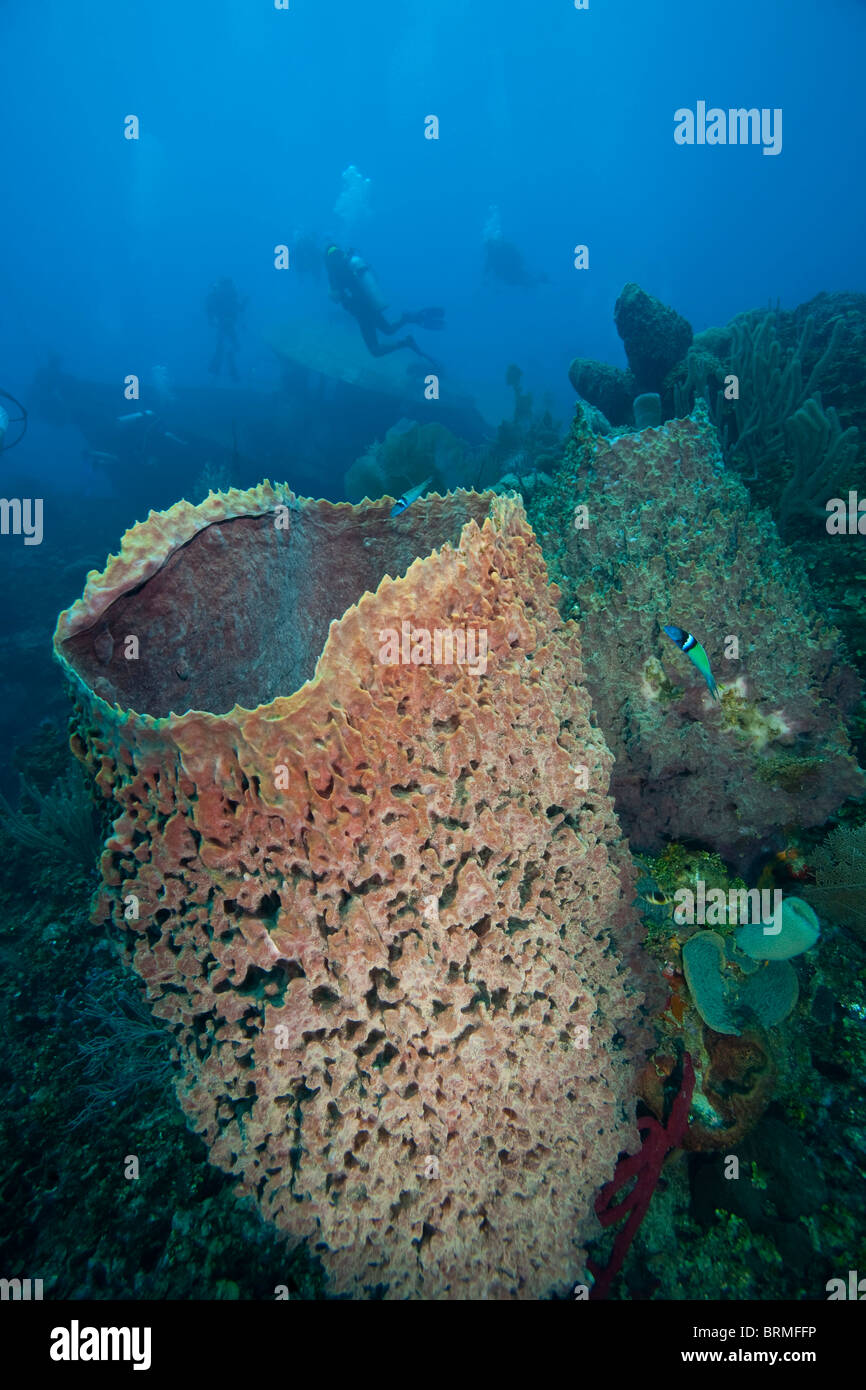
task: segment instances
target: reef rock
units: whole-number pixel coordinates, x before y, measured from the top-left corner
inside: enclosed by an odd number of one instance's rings
[[[347,500],[357,502],[387,494],[398,497],[429,476],[432,490],[442,490],[447,483],[465,480],[468,468],[466,447],[448,429],[437,423],[422,425],[409,420],[401,420],[387,431],[382,441],[374,443],[344,474],[343,484]]]
[[[630,424],[632,417],[632,402],[635,392],[635,385],[632,373],[606,363],[590,359],[574,358],[569,367],[569,379],[574,389],[583,399],[599,409],[612,425]]]
[[[634,377],[636,393],[661,393],[668,373],[685,355],[692,341],[692,329],[689,323],[673,310],[632,282],[625,286],[616,303],[614,313],[616,328],[624,344],[627,358]]]
[[[691,417],[639,433],[607,438],[590,435],[579,413],[555,485],[532,512],[551,568],[566,597],[565,611],[581,620],[584,667],[599,722],[615,757],[612,786],[619,815],[636,848],[656,852],[669,840],[698,840],[741,868],[776,845],[780,827],[821,825],[846,799],[863,795],[864,777],[850,751],[845,722],[857,700],[861,682],[844,657],[839,635],[820,615],[801,561],[783,547],[768,513],[751,509],[746,487],[723,467],[718,441],[701,402]],[[662,631],[671,622],[693,633],[706,649],[722,700],[714,702],[701,676]]]
[[[580,1278],[594,1195],[624,1149],[637,1147],[631,1083],[643,1046],[640,987],[630,961],[636,942],[632,874],[608,791],[612,758],[591,718],[576,628],[560,620],[539,548],[517,500],[464,493],[424,497],[395,522],[385,501],[359,506],[304,501],[268,484],[151,514],[58,622],[54,648],[74,687],[79,731],[72,743],[117,809],[94,919],[113,919],[158,1015],[172,1031],[181,1055],[180,1102],[217,1163],[292,1239],[308,1238],[342,1292],[442,1298],[532,1298]]]

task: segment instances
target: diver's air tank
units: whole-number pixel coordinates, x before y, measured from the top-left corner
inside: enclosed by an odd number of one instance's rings
[[[380,312],[387,307],[380,288],[376,279],[369,267],[359,255],[353,255],[350,260],[350,264],[359,282],[370,300]]]

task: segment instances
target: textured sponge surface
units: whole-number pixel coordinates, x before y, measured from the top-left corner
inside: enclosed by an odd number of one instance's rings
[[[460,503],[492,514],[458,527],[456,544],[439,543],[455,519],[452,502],[433,498],[413,521],[410,545],[423,553],[394,578],[355,577],[329,604],[343,613],[298,626],[298,654],[255,687],[256,663],[246,641],[213,640],[196,699],[215,695],[217,708],[154,719],[162,674],[135,676],[152,709],[113,705],[94,689],[85,641],[119,602],[129,602],[125,615],[156,613],[168,642],[179,595],[232,592],[213,572],[222,553],[233,576],[262,571],[281,604],[292,607],[285,576],[269,573],[287,554],[253,523],[171,548],[172,569],[153,604],[146,590],[162,573],[141,533],[145,581],[123,555],[58,624],[57,650],[78,686],[79,749],[119,811],[105,854],[98,919],[113,918],[183,1059],[177,1094],[216,1163],[233,1173],[269,1219],[321,1255],[340,1290],[400,1297],[535,1297],[582,1277],[582,1241],[593,1227],[592,1199],[622,1150],[637,1147],[630,1087],[643,1044],[630,871],[608,790],[612,758],[591,718],[576,628],[560,620],[537,543],[512,498]],[[487,666],[382,662],[382,634],[407,622],[414,632],[447,627],[486,636]],[[381,530],[382,516],[366,503],[328,518],[325,504],[304,504],[299,527],[316,526],[335,543],[308,549],[309,560],[345,576]],[[313,673],[306,684],[274,696],[272,686]],[[248,688],[265,703],[226,708]],[[112,654],[103,679],[124,695]],[[207,558],[208,580],[181,572]],[[234,553],[254,549],[248,567]],[[176,621],[189,634],[189,612]]]

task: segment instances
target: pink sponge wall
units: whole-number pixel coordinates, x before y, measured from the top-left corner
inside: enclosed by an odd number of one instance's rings
[[[217,1163],[291,1239],[307,1238],[341,1292],[406,1297],[533,1298],[583,1277],[583,1241],[594,1226],[593,1199],[624,1149],[635,1149],[633,1073],[645,1050],[632,873],[609,793],[612,757],[591,717],[576,629],[560,620],[539,548],[517,501],[462,494],[424,499],[394,523],[385,504],[296,503],[273,525],[285,492],[265,487],[149,518],[59,622],[55,647],[75,689],[79,732],[73,744],[117,809],[95,919],[111,919],[181,1053],[180,1102]],[[487,667],[382,663],[381,633],[408,621],[414,630],[448,628],[487,634]],[[139,658],[127,659],[129,635],[138,637]]]

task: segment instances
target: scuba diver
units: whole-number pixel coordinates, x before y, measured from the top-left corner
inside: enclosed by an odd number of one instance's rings
[[[210,373],[220,375],[224,351],[227,361],[229,374],[236,382],[239,378],[235,357],[238,346],[236,327],[246,305],[246,300],[241,300],[230,277],[222,277],[211,287],[205,302],[205,308],[209,320],[216,328],[217,337],[215,351],[209,366]]]
[[[21,403],[9,393],[0,388],[0,432],[0,452],[7,451],[20,443],[27,428],[27,412]],[[8,411],[2,404],[2,400],[11,402],[20,413],[10,418]],[[10,424],[21,427],[16,437],[9,442],[6,437]]]
[[[482,236],[485,253],[485,272],[493,275],[508,285],[529,288],[548,282],[548,277],[545,273],[535,274],[529,270],[519,249],[512,243],[505,240],[502,233],[499,209],[494,205],[489,212]]]
[[[406,324],[412,323],[429,329],[438,330],[444,327],[444,311],[440,308],[429,308],[401,315],[395,323],[389,324],[384,315],[385,304],[371,271],[364,261],[351,249],[344,251],[334,243],[330,243],[325,250],[325,263],[329,281],[331,298],[342,305],[357,321],[365,344],[372,355],[378,358],[407,347],[432,364],[433,360],[420,349],[412,336],[408,335],[393,343],[381,344],[377,334],[394,335]]]
[[[515,245],[500,238],[487,241],[485,245],[485,271],[495,276],[507,285],[531,288],[548,281],[548,277],[545,273],[536,274],[529,271],[521,253]]]

